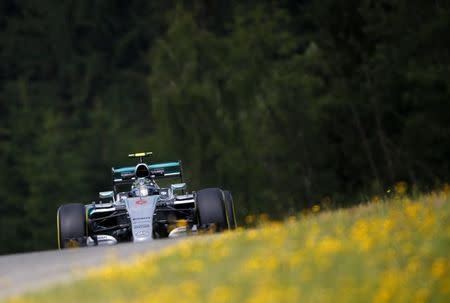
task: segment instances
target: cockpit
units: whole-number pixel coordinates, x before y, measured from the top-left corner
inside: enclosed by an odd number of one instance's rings
[[[159,193],[159,187],[153,180],[146,178],[138,178],[133,184],[130,192],[130,196],[135,197],[141,197],[160,194]]]

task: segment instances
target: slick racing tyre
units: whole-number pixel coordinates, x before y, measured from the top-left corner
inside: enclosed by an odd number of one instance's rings
[[[85,206],[82,204],[74,203],[62,205],[57,212],[57,224],[58,248],[61,249],[73,247],[80,246],[80,240],[87,235],[86,224],[86,215]]]
[[[197,191],[196,195],[197,213],[200,227],[210,227],[214,226],[216,231],[220,231],[224,230],[229,229],[229,223],[227,217],[224,200],[224,196],[222,190],[215,188],[210,188]]]
[[[232,196],[230,191],[225,190],[224,192],[223,190],[224,196],[224,200],[226,212],[230,229],[235,229],[237,226],[235,215],[234,204]]]

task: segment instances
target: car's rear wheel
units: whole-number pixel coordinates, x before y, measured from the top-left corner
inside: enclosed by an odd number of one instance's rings
[[[62,205],[57,212],[57,224],[58,248],[61,249],[68,248],[76,246],[80,246],[80,240],[87,235],[86,224],[86,212],[84,204],[74,203]]]
[[[227,217],[227,213],[225,207],[224,196],[222,190],[215,188],[210,188],[206,189],[200,190],[196,192],[196,199],[198,219],[200,227],[214,227],[216,231],[220,231],[225,230],[230,228],[229,222]]]
[[[225,207],[229,224],[230,228],[231,229],[235,229],[237,226],[235,215],[235,212],[233,199],[230,191],[225,190],[224,192],[223,190],[224,196]]]

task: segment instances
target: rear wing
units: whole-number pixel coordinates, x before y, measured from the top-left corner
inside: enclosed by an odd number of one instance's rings
[[[181,182],[183,182],[182,164],[180,160],[179,161],[147,164],[150,172],[151,178],[155,179],[172,178],[180,178]],[[130,185],[136,180],[135,173],[135,166],[128,166],[126,167],[116,168],[112,167],[112,181],[114,188],[115,193],[116,191],[116,185]]]

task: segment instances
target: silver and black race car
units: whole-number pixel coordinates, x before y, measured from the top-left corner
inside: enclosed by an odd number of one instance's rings
[[[158,163],[148,163],[144,162],[145,157],[151,156],[151,152],[130,154],[129,157],[139,159],[139,163],[135,166],[112,168],[112,180],[113,190],[99,193],[100,201],[87,204],[72,203],[61,205],[57,211],[57,231],[58,247],[62,249],[75,246],[109,245],[128,241],[139,242],[188,234],[203,230],[211,230],[217,232],[236,228],[236,223],[233,200],[230,192],[216,188],[209,188],[190,193],[186,192],[186,185],[183,181],[182,161]],[[170,178],[179,178],[179,183],[169,183],[164,187],[158,185],[157,181],[161,183]]]

